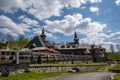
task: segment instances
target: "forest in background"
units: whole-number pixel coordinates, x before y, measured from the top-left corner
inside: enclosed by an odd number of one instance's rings
[[[12,35],[8,34],[5,35],[5,34],[0,33],[0,39],[1,45],[0,43],[0,49],[4,49],[7,44],[9,45],[7,46],[11,49],[20,49],[24,48],[24,47],[29,41],[30,40],[23,35],[19,35],[18,37],[14,38]],[[1,44],[3,43],[5,43],[5,45]]]

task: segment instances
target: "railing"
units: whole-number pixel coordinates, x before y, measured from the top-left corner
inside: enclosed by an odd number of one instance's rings
[[[26,63],[30,63],[31,61],[31,51],[27,51],[13,50],[0,50],[0,64],[15,64]]]
[[[84,55],[76,55],[70,54],[72,55],[64,54],[52,54],[37,52],[33,52],[29,50],[28,51],[14,50],[0,50],[0,64],[17,64],[26,63],[30,63],[45,62],[65,62],[72,61],[70,62],[79,61],[85,61],[87,62],[92,61],[92,57],[89,53],[89,56],[88,54]]]
[[[44,53],[44,55],[42,54],[43,55],[39,55],[41,59],[41,62],[61,62],[74,61],[92,61],[92,55],[75,55],[61,54],[48,54]],[[39,53],[38,52],[38,54],[39,54]]]

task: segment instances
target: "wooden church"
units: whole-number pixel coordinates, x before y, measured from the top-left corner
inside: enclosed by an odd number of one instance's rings
[[[25,48],[30,49],[31,49],[35,52],[39,52],[41,54],[57,54],[72,55],[77,55],[82,57],[79,57],[83,60],[88,59],[86,60],[91,60],[95,62],[101,62],[106,61],[106,49],[100,46],[90,45],[81,45],[79,42],[79,38],[78,40],[77,34],[78,33],[74,32],[74,37],[73,42],[66,42],[68,43],[54,45],[50,43],[50,42],[46,40],[46,36],[44,30],[44,29],[43,27],[41,35],[39,36],[34,37],[25,47]]]
[[[46,36],[44,30],[44,29],[43,27],[41,35],[39,37],[38,35],[33,38],[25,47],[26,48],[31,49],[35,52],[40,52],[44,54],[44,53],[51,54],[59,54],[59,52],[55,50],[56,48],[56,47],[46,40]]]

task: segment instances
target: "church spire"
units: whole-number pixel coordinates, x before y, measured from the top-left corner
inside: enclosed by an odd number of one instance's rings
[[[44,30],[44,26],[42,29],[42,35],[45,35]]]
[[[78,33],[74,32],[74,39],[77,38],[77,34]]]
[[[74,31],[74,42],[75,44],[79,44],[79,39],[78,39],[76,31]]]
[[[41,35],[40,35],[43,40],[45,41],[46,40],[46,36],[44,31],[44,27],[43,26],[42,31]]]

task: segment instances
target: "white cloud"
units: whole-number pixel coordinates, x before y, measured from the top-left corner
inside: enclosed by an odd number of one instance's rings
[[[109,35],[109,39],[115,40],[116,39],[120,39],[120,31],[114,33],[112,33]]]
[[[115,0],[116,5],[120,6],[120,0]]]
[[[83,19],[82,18],[82,15],[80,14],[74,14],[76,15],[71,15],[73,16],[69,15],[65,16],[63,20],[58,20],[52,21],[46,20],[45,22],[47,26],[46,25],[46,29],[47,29],[51,32],[57,32],[61,33],[65,35],[69,35],[73,34],[73,31],[76,25],[77,26],[79,24],[79,20]],[[57,25],[57,26],[56,27],[56,25]]]
[[[66,0],[59,0],[61,4],[65,7],[73,7],[78,8],[83,4],[87,3],[87,0],[68,0],[70,1]]]
[[[81,9],[86,9],[86,7],[81,7]]]
[[[42,29],[40,28],[33,28],[32,31],[33,31],[35,35],[40,35],[42,33]],[[49,38],[51,38],[56,39],[57,37],[52,34],[53,33],[47,32],[45,30],[45,35]]]
[[[28,18],[25,16],[24,15],[19,17],[19,18],[22,22],[18,24],[17,24],[8,17],[4,15],[0,15],[0,32],[4,33],[5,34],[10,34],[14,36],[23,35],[24,35],[25,32],[31,32],[36,35],[40,35],[41,33],[41,27],[40,29],[41,25],[40,27],[38,23],[36,20],[32,20],[29,18]],[[53,33],[46,32],[47,37],[56,39],[57,37],[52,34]]]
[[[36,20],[31,19],[27,17],[24,15],[20,16],[19,17],[18,19],[19,19],[24,23],[30,26],[39,26],[39,22]]]
[[[103,1],[101,0],[88,0],[92,3],[101,3]]]
[[[1,29],[0,27],[0,32],[9,34],[13,35],[24,34],[24,29],[19,26],[15,23],[9,18],[7,16],[1,15],[0,16],[0,25]]]
[[[100,11],[99,10],[99,8],[97,7],[91,7],[89,8],[92,13]]]
[[[77,33],[78,33],[82,34],[86,36],[86,40],[90,42],[101,42],[101,43],[105,40],[103,39],[107,36],[103,33],[103,31],[106,26],[106,24],[102,24],[97,22],[93,22],[90,18],[83,18],[81,14],[77,13],[79,14],[70,15],[66,15],[63,20],[57,20],[51,21],[47,20],[45,21],[46,25],[45,28],[49,31],[53,33],[61,33],[67,36],[72,35],[73,35],[74,29],[76,29]]]
[[[28,6],[31,8],[28,9],[28,13],[33,15],[35,17],[39,19],[39,20],[51,17],[52,16],[60,16],[61,10],[63,7],[62,3],[61,5],[60,2],[57,0],[50,0],[52,1],[47,0],[43,0],[35,1],[33,0],[33,2],[31,2],[31,6],[34,6],[32,7]]]
[[[25,32],[30,32],[31,31],[31,27],[32,29],[33,27],[37,29],[39,27],[39,23],[35,20],[30,19],[30,18],[25,17],[27,16],[20,16],[19,18],[22,22],[18,24],[13,21],[13,20],[8,17],[4,15],[0,15],[0,32],[4,33],[5,34],[10,34],[14,36],[23,35],[24,35]]]
[[[26,12],[27,12],[32,15],[36,18],[40,20],[42,20],[48,18],[52,16],[60,16],[61,12],[61,9],[65,8],[63,7],[72,8],[79,8],[82,4],[86,4],[88,2],[95,3],[99,3],[103,0],[68,0],[70,1],[66,0],[28,0],[30,1],[24,0],[8,0],[10,1],[6,0],[0,0],[0,9],[6,12],[13,13],[16,11],[18,11],[20,9]]]

